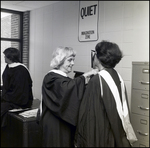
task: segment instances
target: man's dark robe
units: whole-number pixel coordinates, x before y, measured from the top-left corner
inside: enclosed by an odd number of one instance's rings
[[[7,64],[6,67],[4,71],[2,76],[3,80],[2,90],[1,107],[1,127],[5,126],[7,122],[6,123],[8,109],[9,110],[16,108],[26,108],[31,107],[33,99],[32,88],[32,80],[30,76],[29,72],[24,66],[20,65],[13,67],[9,67]]]
[[[108,85],[105,80],[101,76],[101,80],[103,88],[103,98],[101,95],[101,91],[99,75],[95,75],[89,82],[86,89],[84,96],[81,102],[79,112],[79,116],[76,133],[75,134],[75,140],[74,142],[76,146],[81,147],[117,147],[130,146],[130,145],[126,137],[125,131],[124,131],[121,120],[118,114],[114,97]],[[120,99],[121,97],[121,90],[120,81],[116,72],[114,69],[107,69],[107,70],[110,74],[114,80],[118,88],[120,95]]]
[[[42,113],[40,121],[41,127],[42,125],[43,146],[46,147],[73,147],[73,143],[76,125],[77,121],[79,105],[84,92],[85,86],[85,80],[84,76],[80,76],[76,78],[72,79],[68,77],[66,77],[57,73],[51,72],[49,72],[44,78],[42,88]]]

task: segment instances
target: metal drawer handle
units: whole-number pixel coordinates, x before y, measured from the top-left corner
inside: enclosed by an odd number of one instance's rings
[[[150,109],[145,107],[139,106],[137,106],[141,109],[144,110],[148,110]]]
[[[139,81],[139,83],[143,84],[147,84],[148,86],[149,82],[147,82]]]
[[[148,136],[148,133],[142,133],[142,132],[137,130],[138,133],[145,136]]]
[[[149,69],[143,69],[143,73],[149,73]]]
[[[141,94],[141,98],[148,99],[148,94]]]

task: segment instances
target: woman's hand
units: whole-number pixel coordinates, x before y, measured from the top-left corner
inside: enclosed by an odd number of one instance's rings
[[[84,77],[87,78],[93,75],[95,75],[100,71],[97,69],[92,69],[92,70],[83,74]]]

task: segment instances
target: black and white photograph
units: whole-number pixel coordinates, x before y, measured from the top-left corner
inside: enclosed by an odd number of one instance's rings
[[[149,1],[62,1],[1,1],[1,90],[1,147],[100,147],[149,147]]]

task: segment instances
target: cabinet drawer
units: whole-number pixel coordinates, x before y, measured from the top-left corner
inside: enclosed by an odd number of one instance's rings
[[[133,65],[132,74],[132,83],[133,81],[132,85],[134,85],[131,87],[138,89],[149,90],[149,66],[147,65],[135,65],[137,64]]]
[[[134,114],[135,113],[142,115],[149,116],[149,91],[140,90],[132,89],[132,93],[131,104],[131,110]]]
[[[138,140],[147,141],[148,143],[149,139],[149,117],[139,115],[133,114],[131,114],[131,122],[136,135]]]
[[[133,144],[133,147],[149,147],[149,142],[146,142],[138,140],[138,141]]]

